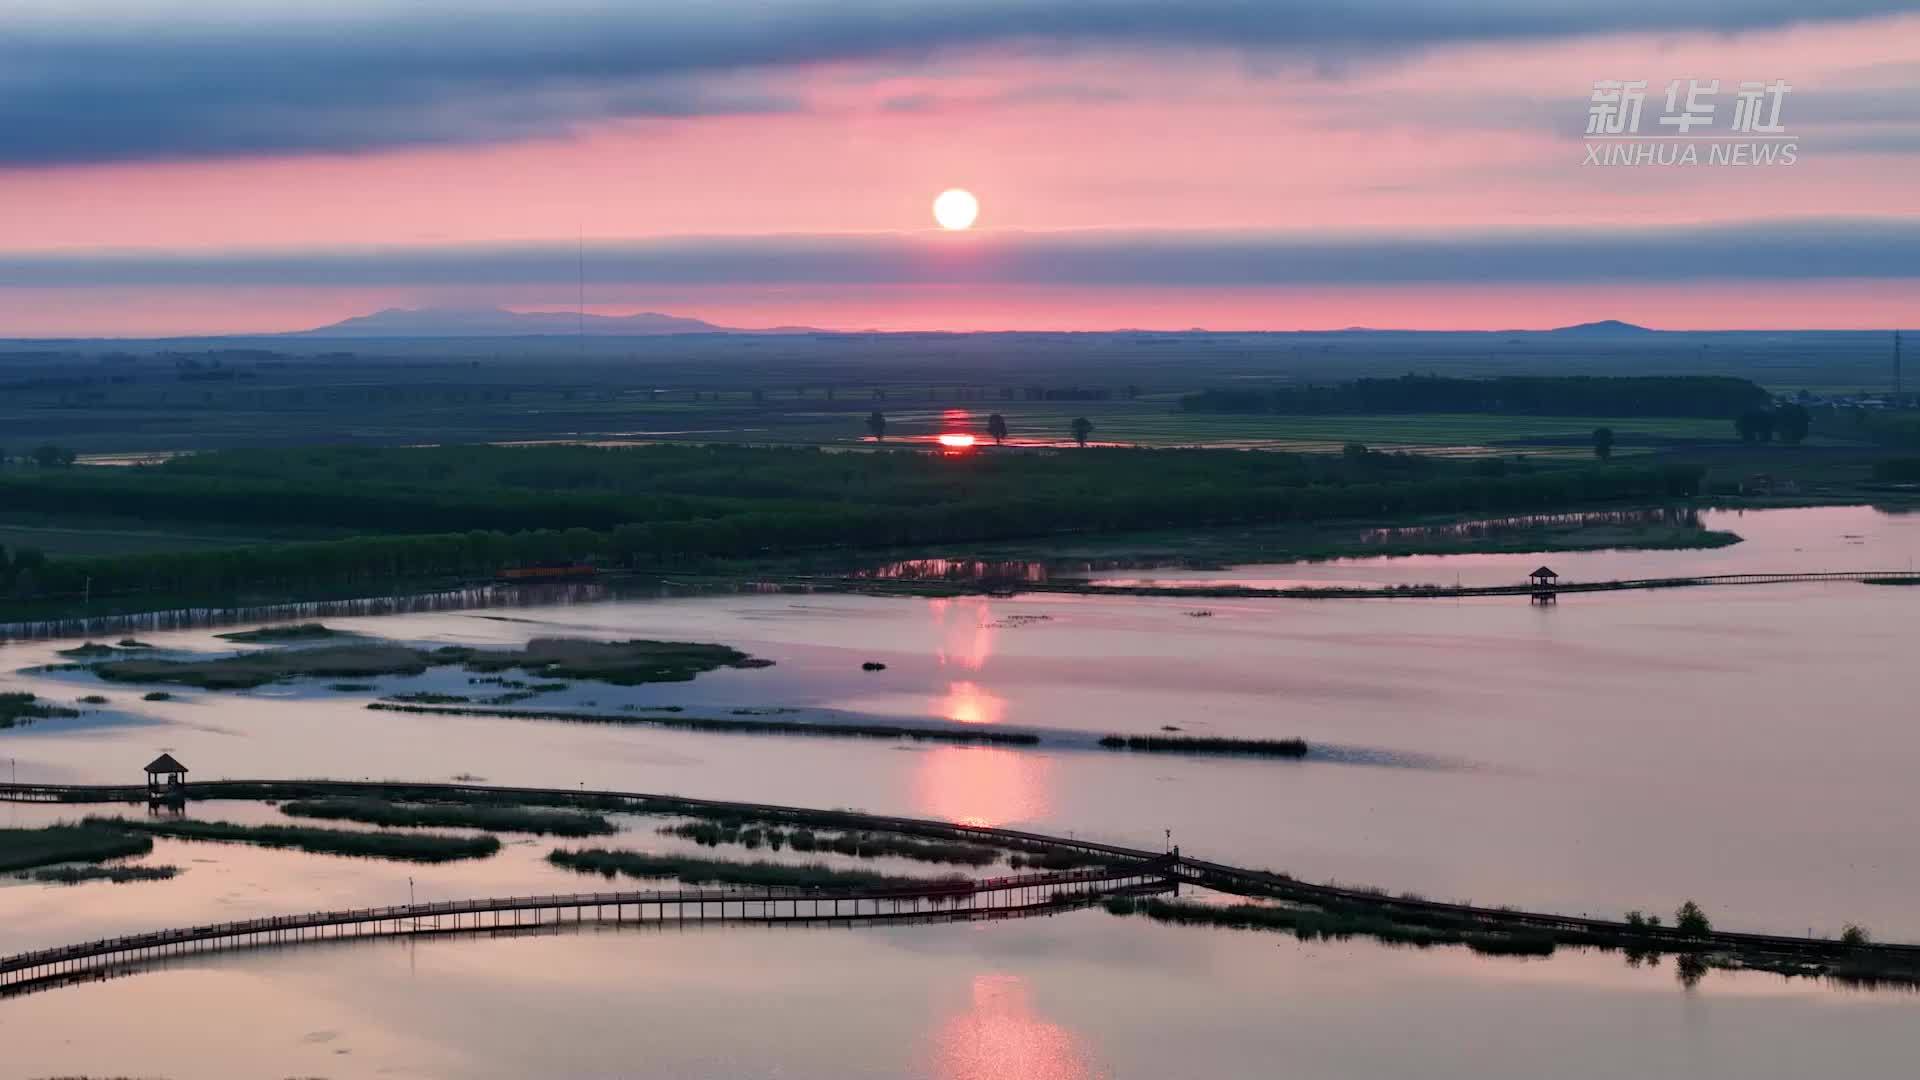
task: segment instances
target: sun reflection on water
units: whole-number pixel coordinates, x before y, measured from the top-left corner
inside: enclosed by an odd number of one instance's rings
[[[940,706],[940,711],[947,719],[964,724],[990,725],[1001,723],[1006,705],[1005,700],[970,681],[962,680],[949,683],[947,693]]]
[[[1107,1075],[1090,1064],[1088,1051],[1078,1035],[1035,1014],[1027,981],[1016,975],[984,974],[974,976],[970,1008],[947,1019],[934,1036],[932,1075],[945,1080],[1081,1080]]]
[[[1051,761],[1043,755],[994,747],[940,746],[917,755],[920,760],[913,782],[914,800],[918,813],[970,825],[994,826],[1044,817],[1051,811]]]

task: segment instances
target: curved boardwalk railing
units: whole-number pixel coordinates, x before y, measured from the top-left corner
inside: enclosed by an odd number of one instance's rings
[[[677,922],[723,920],[765,922],[915,919],[938,915],[969,918],[1054,906],[1114,892],[1168,885],[1170,859],[1150,863],[979,879],[937,880],[911,886],[835,890],[786,887],[628,891],[464,899],[372,908],[331,910],[165,929],[37,950],[0,958],[0,992],[50,979],[60,979],[157,955],[169,955],[195,947],[469,930],[516,929],[564,921],[568,912],[581,922],[592,908],[596,920],[631,921]]]
[[[1113,595],[1238,598],[1449,598],[1495,596],[1518,596],[1802,582],[1847,582],[1886,581],[1920,583],[1920,571],[1894,570],[1890,571],[1823,571],[1674,576],[1670,577],[1476,586],[1415,585],[1367,587],[1343,586],[1304,586],[1270,587],[1226,585],[1215,586],[1107,585],[1085,582],[1016,583],[1007,587],[1014,591],[1061,592],[1088,595]]]
[[[420,612],[588,602],[610,598],[606,583],[506,585],[488,582],[429,592],[235,607],[195,607],[98,616],[74,616],[0,623],[0,642],[207,627],[247,622],[416,613]],[[1255,598],[1391,598],[1460,597],[1567,593],[1794,582],[1887,580],[1920,582],[1920,570],[1752,573],[1560,583],[1555,585],[1350,587],[1339,586],[1266,588],[1247,586],[1102,585],[1084,580],[976,582],[978,590],[1182,597]],[[890,580],[858,577],[794,575],[734,582],[735,587],[918,595],[926,585],[965,586],[965,582],[925,579]]]
[[[1572,931],[1689,950],[1730,950],[1799,957],[1870,956],[1920,965],[1920,944],[1874,943],[1849,945],[1833,939],[1725,931],[1689,935],[1671,927],[1637,926],[1618,921],[1385,894],[1372,889],[1303,882],[1282,874],[1168,853],[1030,831],[899,816],[609,790],[496,786],[475,784],[313,780],[224,780],[183,784],[181,794],[197,798],[267,798],[315,792],[401,795],[472,794],[555,801],[586,799],[628,801],[637,812],[672,813],[677,809],[721,811],[775,820],[800,816],[813,823],[932,836],[981,838],[1109,857],[1115,863],[1091,870],[937,883],[906,888],[838,891],[773,889],[584,894],[565,897],[491,898],[350,912],[320,912],[296,916],[157,932],[201,936],[159,940],[153,935],[136,936],[143,943],[101,952],[102,943],[92,942],[0,959],[0,985],[35,957],[39,968],[75,964],[109,953],[170,948],[193,941],[280,932],[311,932],[321,927],[445,916],[462,916],[617,905],[787,903],[858,901],[869,904],[858,917],[850,910],[801,915],[797,906],[784,915],[740,916],[771,921],[888,917],[882,910],[888,903],[920,905],[899,915],[917,917],[964,898],[979,910],[978,896],[1021,894],[1023,904],[1037,891],[1065,890],[1089,896],[1100,886],[1120,890],[1173,879],[1222,891],[1315,904],[1357,905],[1381,911],[1468,919],[1491,928]],[[0,784],[0,800],[51,802],[145,801],[145,786]],[[60,977],[61,971],[45,971],[35,978]],[[1015,910],[1023,905],[1009,902],[999,910]]]

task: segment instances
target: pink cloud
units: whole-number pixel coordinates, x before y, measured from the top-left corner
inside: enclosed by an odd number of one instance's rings
[[[805,111],[605,123],[581,138],[375,154],[0,171],[0,250],[307,248],[328,245],[395,247],[552,240],[917,230],[930,227],[928,201],[946,186],[968,186],[982,197],[985,229],[1179,228],[1276,229],[1688,223],[1832,215],[1920,217],[1920,190],[1901,158],[1821,148],[1843,132],[1809,122],[1796,168],[1631,170],[1583,169],[1578,139],[1587,89],[1595,78],[1788,78],[1811,116],[1822,92],[1883,88],[1920,93],[1920,16],[1732,35],[1682,35],[1456,47],[1350,69],[1333,78],[1287,66],[1256,71],[1235,53],[990,55],[909,72],[850,65],[814,66],[782,76]],[[694,294],[677,311],[737,322],[932,327],[1151,325],[1292,326],[1356,323],[1434,326],[1536,324],[1613,314],[1665,325],[1879,325],[1902,313],[1901,288],[1690,286],[1686,304],[1671,289],[1558,292],[1528,299],[1521,319],[1511,299],[1446,289],[1257,293],[1088,291]],[[0,292],[0,333],[166,332],[284,328],[392,304],[431,302],[430,290],[347,292]],[[651,295],[636,306],[669,306]]]

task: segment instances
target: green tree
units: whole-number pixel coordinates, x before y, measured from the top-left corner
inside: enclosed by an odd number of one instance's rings
[[[1711,933],[1711,923],[1704,911],[1690,899],[1683,902],[1675,913],[1675,927],[1682,934],[1689,937],[1705,937]]]
[[[987,431],[997,444],[1003,444],[1008,434],[1008,426],[1004,417],[997,412],[990,415],[987,422]]]
[[[868,430],[877,441],[884,441],[887,428],[887,421],[882,412],[877,409],[870,413],[865,422]]]
[[[1792,445],[1798,445],[1807,437],[1811,422],[1811,415],[1804,406],[1797,404],[1783,404],[1774,411],[1776,432],[1782,442]]]
[[[1078,445],[1082,447],[1086,446],[1089,437],[1094,429],[1094,425],[1083,416],[1073,419],[1071,426],[1072,434]]]
[[[1771,411],[1755,409],[1746,411],[1737,416],[1734,422],[1737,434],[1744,442],[1766,442],[1772,440],[1776,428],[1775,416]]]
[[[1595,457],[1602,460],[1610,459],[1615,442],[1615,434],[1612,428],[1603,426],[1592,430],[1592,446]]]
[[[1867,930],[1858,924],[1847,923],[1841,937],[1841,943],[1851,948],[1861,947],[1870,943],[1870,936]]]

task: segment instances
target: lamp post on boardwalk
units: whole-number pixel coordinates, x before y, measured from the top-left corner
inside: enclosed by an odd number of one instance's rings
[[[410,875],[408,879],[409,887],[409,907],[414,906],[415,902],[415,893],[414,878]]]

